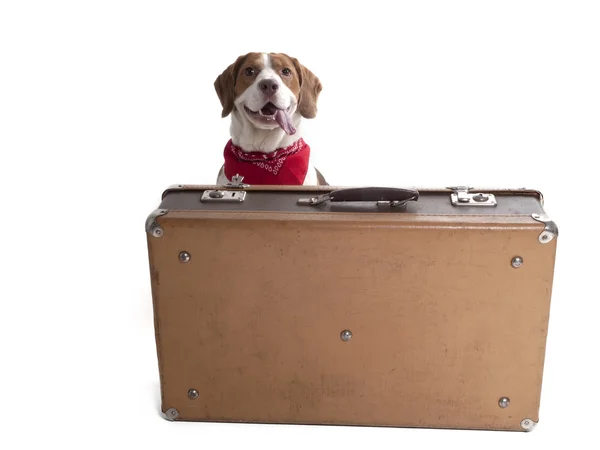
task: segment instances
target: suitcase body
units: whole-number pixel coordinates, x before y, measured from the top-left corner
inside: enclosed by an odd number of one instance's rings
[[[239,181],[229,186],[175,186],[165,191],[161,204],[146,222],[163,413],[171,420],[387,426],[530,431],[538,420],[558,228],[544,213],[541,193],[522,189],[475,191],[464,188],[432,190],[368,190],[323,188],[245,186]]]

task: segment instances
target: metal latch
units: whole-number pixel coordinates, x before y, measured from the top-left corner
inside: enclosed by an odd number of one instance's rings
[[[233,203],[237,203],[245,201],[246,191],[240,191],[236,190],[232,191],[222,190],[205,190],[201,198],[201,202]]]
[[[229,188],[234,188],[241,189],[251,186],[247,184],[244,184],[243,181],[244,177],[238,174],[234,175],[236,176],[233,176],[231,181],[225,184]]]
[[[457,206],[496,206],[497,204],[496,198],[494,194],[479,192],[469,192],[472,188],[464,186],[459,186],[457,187],[453,187],[447,188],[452,190],[451,199],[452,205]]]
[[[239,203],[244,201],[246,196],[246,191],[236,190],[238,189],[243,189],[250,186],[243,183],[243,176],[236,174],[231,181],[225,184],[224,189],[208,190],[204,192],[201,198],[201,202],[233,203]],[[229,190],[234,188],[235,190]]]

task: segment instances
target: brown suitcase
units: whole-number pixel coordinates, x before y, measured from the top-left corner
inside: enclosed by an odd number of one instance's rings
[[[541,193],[525,189],[475,191],[462,187],[434,190],[390,189],[337,189],[330,187],[274,187],[246,186],[239,179],[227,186],[175,186],[164,192],[161,205],[146,221],[163,413],[168,420],[389,426],[531,431],[538,419],[558,228],[544,213]]]

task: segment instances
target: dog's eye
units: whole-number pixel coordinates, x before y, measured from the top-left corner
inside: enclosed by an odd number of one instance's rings
[[[255,70],[253,68],[249,67],[247,67],[244,72],[246,76],[253,76],[255,74]]]
[[[281,73],[282,73],[282,75],[286,76],[286,77],[291,75],[291,70],[288,68],[284,68]]]

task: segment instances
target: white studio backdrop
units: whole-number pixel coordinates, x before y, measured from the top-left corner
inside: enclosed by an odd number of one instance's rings
[[[3,368],[0,372],[0,448],[29,448],[59,445],[63,448],[227,448],[234,445],[255,448],[402,448],[541,448],[555,443],[583,448],[597,440],[598,406],[598,267],[596,155],[600,147],[600,57],[599,4],[592,1],[257,2],[232,0],[224,3],[135,1],[57,2],[0,2],[0,181],[2,189],[0,332]],[[305,123],[305,134],[318,166],[332,185],[349,186],[442,187],[459,184],[487,187],[535,188],[545,193],[547,211],[561,228],[539,427],[531,434],[458,431],[170,423],[161,419],[144,220],[159,203],[162,190],[173,183],[203,184],[215,182],[229,134],[212,82],[238,55],[251,51],[284,52],[296,57],[322,80],[318,117]]]

